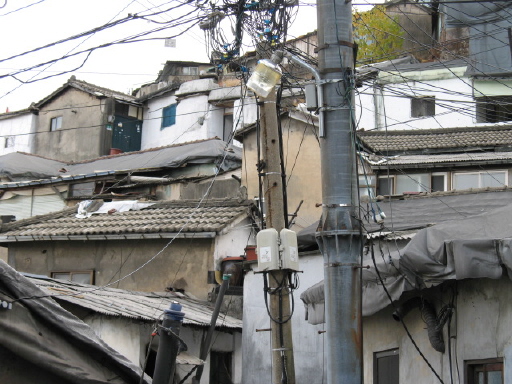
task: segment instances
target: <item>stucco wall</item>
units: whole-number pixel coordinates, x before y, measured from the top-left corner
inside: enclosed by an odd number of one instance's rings
[[[310,256],[300,255],[300,269],[308,272],[299,274],[300,286],[294,293],[295,303],[295,309],[292,319],[292,325],[296,383],[320,384],[325,382],[322,360],[324,353],[325,334],[317,332],[323,329],[322,325],[313,326],[305,321],[305,309],[300,299],[300,294],[309,287],[323,279],[323,257],[317,254]],[[243,359],[243,369],[242,383],[247,384],[272,383],[271,368],[271,345],[270,332],[256,332],[256,329],[267,329],[271,326],[265,305],[263,293],[263,275],[251,271],[246,274],[244,285],[244,329],[242,337]]]
[[[412,79],[407,82],[398,81],[381,85],[381,88],[372,86],[359,88],[359,93],[356,99],[356,110],[355,115],[358,121],[358,129],[372,130],[376,128],[394,130],[469,127],[476,125],[472,86],[471,80],[466,77],[457,78],[452,72],[460,71],[457,67],[450,70],[405,72],[403,76]],[[428,96],[436,96],[435,116],[431,117],[419,118],[411,116],[411,98],[415,97]],[[443,78],[440,80],[434,80],[430,78],[435,76]]]
[[[224,114],[224,108],[214,106],[208,103],[208,94],[197,94],[188,96],[178,101],[174,95],[165,95],[161,97],[149,100],[144,118],[141,146],[143,150],[145,149],[211,138],[216,136],[222,139],[223,134]],[[163,128],[161,127],[163,107],[164,108],[177,102],[176,117],[176,124]]]
[[[15,116],[0,119],[0,156],[10,153],[20,151],[30,153],[32,152],[32,144],[34,136],[32,133],[34,132],[37,116],[29,112]]]
[[[91,241],[68,241],[12,243],[9,247],[9,264],[20,271],[50,276],[51,271],[72,271],[95,270],[95,285],[99,286],[109,284],[133,272],[162,250],[164,250],[141,270],[112,285],[112,287],[131,290],[148,291],[162,291],[170,285],[178,289],[182,289],[205,301],[210,287],[207,283],[207,271],[213,269],[213,239],[178,239],[164,249],[169,240]]]
[[[298,208],[300,201],[304,200],[294,224],[291,229],[299,231],[318,220],[322,210],[314,205],[322,202],[320,159],[320,148],[312,126],[296,119],[285,118],[282,122],[284,155],[286,167],[286,171],[288,202],[288,210],[290,215]],[[258,179],[256,166],[257,162],[257,145],[256,132],[253,130],[245,135],[243,140],[244,162],[242,170],[242,185],[247,186],[247,194],[250,199],[259,196]]]
[[[43,106],[39,113],[37,132],[34,138],[34,154],[66,161],[76,161],[94,158],[107,154],[103,146],[103,140],[106,133],[106,121],[102,120],[110,113],[106,109],[106,99],[100,100],[86,93],[69,87],[62,96],[55,98]],[[62,129],[50,133],[50,123],[51,119],[62,115]]]

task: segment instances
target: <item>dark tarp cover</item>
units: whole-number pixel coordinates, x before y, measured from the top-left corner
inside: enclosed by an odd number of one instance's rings
[[[394,301],[399,299],[404,292],[416,289],[422,289],[437,285],[447,280],[475,278],[484,278],[499,279],[505,274],[512,278],[512,203],[499,209],[465,219],[449,221],[420,230],[402,250],[391,252],[385,252],[382,258],[378,243],[374,245],[376,264],[386,287]],[[376,273],[370,254],[364,256],[363,265],[370,265],[370,269],[363,271],[363,316],[369,316],[391,304]],[[310,323],[318,324],[323,322],[323,308],[324,290],[323,283],[319,283],[302,293],[301,298],[306,306]],[[321,310],[321,314],[314,311]]]
[[[0,308],[0,352],[3,367],[0,371],[0,383],[22,383],[31,382],[59,384],[63,383],[84,384],[106,383],[115,384],[140,384],[141,369],[110,347],[98,337],[90,327],[56,303],[52,298],[44,297],[44,293],[28,279],[0,260],[0,299],[12,302],[12,309]],[[152,381],[146,375],[141,383],[148,384]],[[9,361],[9,370],[4,364]]]

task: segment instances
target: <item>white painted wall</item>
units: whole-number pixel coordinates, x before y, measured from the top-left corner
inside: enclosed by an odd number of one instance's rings
[[[29,112],[23,114],[2,119],[0,119],[0,156],[17,151],[31,153],[32,151],[32,144],[33,136],[32,134],[35,130],[36,120],[37,116]],[[8,136],[13,138],[8,140]]]
[[[140,345],[141,338],[140,335],[141,323],[137,321],[131,321],[125,318],[110,316],[94,315],[83,319],[94,331],[101,339],[114,349],[126,357],[131,361],[138,366],[141,358],[140,354],[141,350]]]
[[[358,129],[372,130],[377,129],[400,130],[469,127],[476,126],[475,109],[471,81],[466,77],[452,77],[437,80],[429,78],[422,80],[415,79],[404,82],[388,83],[380,85],[370,85],[359,88],[356,97],[356,108],[355,117],[358,124]],[[411,116],[411,98],[421,96],[436,96],[436,116],[420,118]]]
[[[319,334],[318,331],[323,329],[323,325],[312,326],[305,319],[305,309],[299,295],[305,290],[323,279],[323,257],[319,254],[304,256],[300,255],[300,269],[305,272],[299,274],[300,282],[300,288],[294,292],[295,306],[292,322],[296,383],[318,384],[325,383],[322,360],[324,355],[325,334]],[[272,383],[271,366],[271,345],[270,332],[256,332],[256,329],[270,328],[270,322],[264,302],[263,289],[263,275],[251,271],[246,274],[244,282],[244,324],[242,337],[243,341],[242,348],[243,367],[242,380],[244,384]]]
[[[176,124],[162,129],[161,125],[163,109],[164,108],[176,102],[176,96],[165,96],[150,100],[145,113],[141,143],[141,150],[198,140],[202,140],[214,137],[222,138],[224,119],[224,108],[217,107],[208,103],[208,95],[195,95],[179,101],[176,113]]]

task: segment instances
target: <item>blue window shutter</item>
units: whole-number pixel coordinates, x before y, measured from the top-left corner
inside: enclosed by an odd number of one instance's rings
[[[177,104],[172,104],[168,106],[164,108],[163,107],[162,120],[161,129],[174,125],[176,122],[176,114]]]

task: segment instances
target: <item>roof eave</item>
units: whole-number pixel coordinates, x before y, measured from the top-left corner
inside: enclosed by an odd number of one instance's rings
[[[216,232],[209,231],[207,232],[169,232],[159,233],[119,234],[99,234],[67,235],[48,235],[30,236],[26,235],[22,236],[14,235],[0,236],[0,243],[28,242],[39,241],[68,241],[101,240],[136,240],[147,239],[192,238],[196,239],[201,238],[205,239],[209,238],[213,238],[216,236]]]

